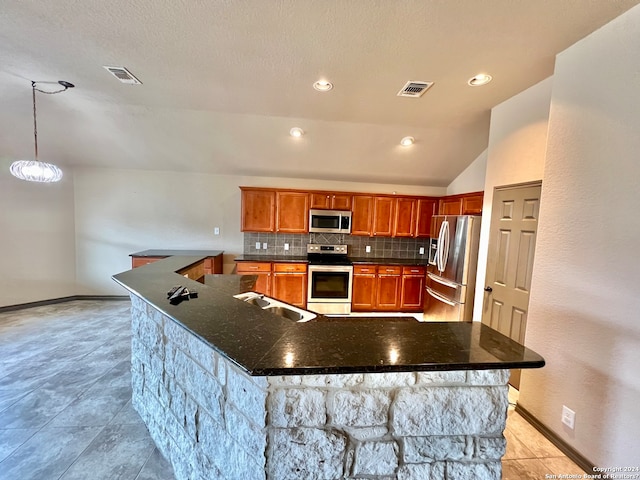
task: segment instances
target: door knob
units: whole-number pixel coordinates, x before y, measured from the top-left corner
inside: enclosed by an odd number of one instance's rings
[[[491,286],[488,286],[484,288],[484,291],[491,293],[493,289],[492,288]]]

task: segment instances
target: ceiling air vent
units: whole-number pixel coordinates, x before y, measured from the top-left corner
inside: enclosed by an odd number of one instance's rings
[[[127,84],[138,85],[143,83],[138,80],[135,76],[124,67],[112,66],[102,66],[113,75],[121,82]]]
[[[414,81],[408,81],[404,86],[397,94],[397,96],[410,97],[420,97],[432,86],[434,82]]]

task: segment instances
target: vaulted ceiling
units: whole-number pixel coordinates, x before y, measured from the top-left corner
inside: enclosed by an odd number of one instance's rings
[[[636,4],[639,0],[185,0],[167,1],[149,0],[4,0],[0,13],[0,159],[4,169],[12,160],[33,157],[31,81],[71,81],[77,87],[59,95],[37,94],[39,158],[65,167],[84,166],[192,171],[225,174],[259,175],[437,186],[445,186],[487,148],[490,108],[553,74],[555,55]],[[396,95],[408,80],[433,81],[434,85],[420,98],[404,98]],[[143,85],[122,85],[101,66],[125,66],[142,81]],[[482,87],[469,87],[466,80],[480,72],[492,74],[494,81]],[[319,78],[333,82],[333,90],[322,94],[311,87]],[[400,147],[400,138],[410,135],[417,141],[412,147]],[[289,130],[296,125],[306,132],[301,138],[290,137]]]

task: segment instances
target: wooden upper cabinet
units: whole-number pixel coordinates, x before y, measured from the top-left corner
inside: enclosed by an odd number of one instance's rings
[[[483,192],[479,192],[479,193],[467,195],[462,198],[462,214],[467,215],[478,215],[482,214],[483,204],[483,199],[484,195]]]
[[[415,236],[416,225],[417,203],[416,199],[410,198],[397,198],[395,211],[393,233],[393,237],[411,237]]]
[[[447,197],[440,199],[438,214],[441,215],[460,215],[462,212],[462,201],[460,197],[454,198],[448,198]]]
[[[365,195],[354,195],[352,202],[352,220],[351,235],[360,235],[371,236],[372,232],[372,223],[374,207],[374,197]]]
[[[431,219],[437,210],[438,204],[438,199],[427,199],[421,198],[417,200],[416,228],[415,235],[417,237],[430,237]]]
[[[352,204],[352,195],[344,193],[324,192],[314,192],[310,194],[310,208],[315,209],[326,209],[350,211]]]
[[[392,236],[393,232],[394,217],[396,208],[396,198],[390,197],[374,197],[373,229],[372,230],[373,236]]]
[[[305,192],[276,191],[276,210],[277,214],[276,221],[276,231],[284,233],[308,233],[309,203],[309,195]]]
[[[242,215],[241,230],[251,232],[275,232],[275,216],[276,194],[274,190],[258,189],[250,189],[241,187],[242,191]]]
[[[440,199],[438,213],[441,215],[480,215],[482,212],[483,199],[484,193],[483,191],[464,194],[448,196]]]

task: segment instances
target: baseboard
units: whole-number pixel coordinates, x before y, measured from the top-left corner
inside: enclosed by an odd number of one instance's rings
[[[19,304],[0,307],[0,313],[25,309],[61,303],[78,300],[126,300],[130,297],[126,295],[74,295],[72,296],[63,297]]]
[[[518,403],[514,409],[518,413],[543,435],[577,465],[581,467],[586,473],[593,474],[595,465],[583,456],[547,427],[528,411]]]

